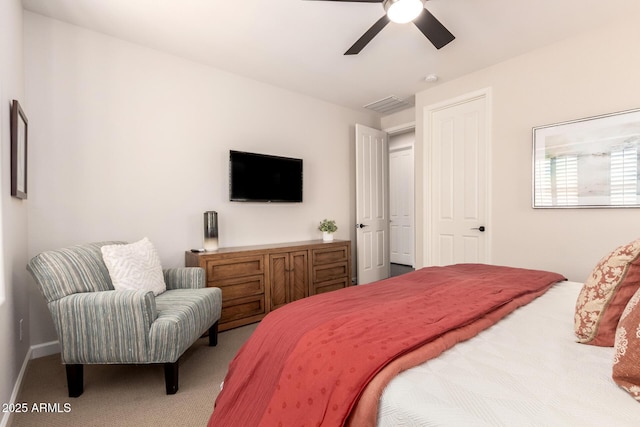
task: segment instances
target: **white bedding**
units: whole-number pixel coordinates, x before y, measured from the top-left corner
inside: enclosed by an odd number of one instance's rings
[[[509,315],[497,324],[470,340],[458,344],[438,357],[400,374],[389,383],[381,397],[377,424],[382,427],[418,426],[640,426],[640,404],[611,380],[613,349],[586,345],[576,343],[573,328],[573,317],[576,299],[582,284],[573,282],[561,282],[537,299]]]

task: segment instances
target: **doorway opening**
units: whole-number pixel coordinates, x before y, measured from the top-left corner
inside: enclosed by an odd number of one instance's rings
[[[389,135],[389,207],[390,229],[389,249],[390,259],[390,273],[392,277],[409,272],[414,270],[415,262],[415,223],[414,219],[415,193],[414,155],[415,141],[415,126],[411,124],[395,130],[391,129],[387,131]]]

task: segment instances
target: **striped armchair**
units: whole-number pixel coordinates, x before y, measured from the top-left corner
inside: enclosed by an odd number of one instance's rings
[[[167,290],[156,297],[151,291],[123,291],[114,289],[100,249],[104,245],[125,242],[99,242],[44,252],[31,259],[27,266],[45,298],[56,328],[61,348],[61,359],[66,368],[69,397],[79,397],[83,392],[83,364],[145,364],[164,363],[166,394],[175,394],[178,389],[178,359],[202,334],[209,330],[209,346],[217,345],[218,320],[221,314],[221,290],[217,288],[206,288],[204,270],[197,268],[178,268],[163,270]]]

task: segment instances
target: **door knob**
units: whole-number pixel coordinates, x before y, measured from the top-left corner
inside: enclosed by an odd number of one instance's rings
[[[486,228],[483,226],[482,226],[475,228],[470,228],[473,230],[479,230],[480,232],[484,232]]]
[[[360,229],[368,226],[368,225],[360,223],[358,224],[356,224],[356,228],[360,228]]]

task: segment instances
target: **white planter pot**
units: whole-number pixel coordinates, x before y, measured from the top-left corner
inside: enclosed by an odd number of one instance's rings
[[[333,233],[327,232],[323,232],[323,238],[322,240],[326,242],[332,241],[334,240]]]

